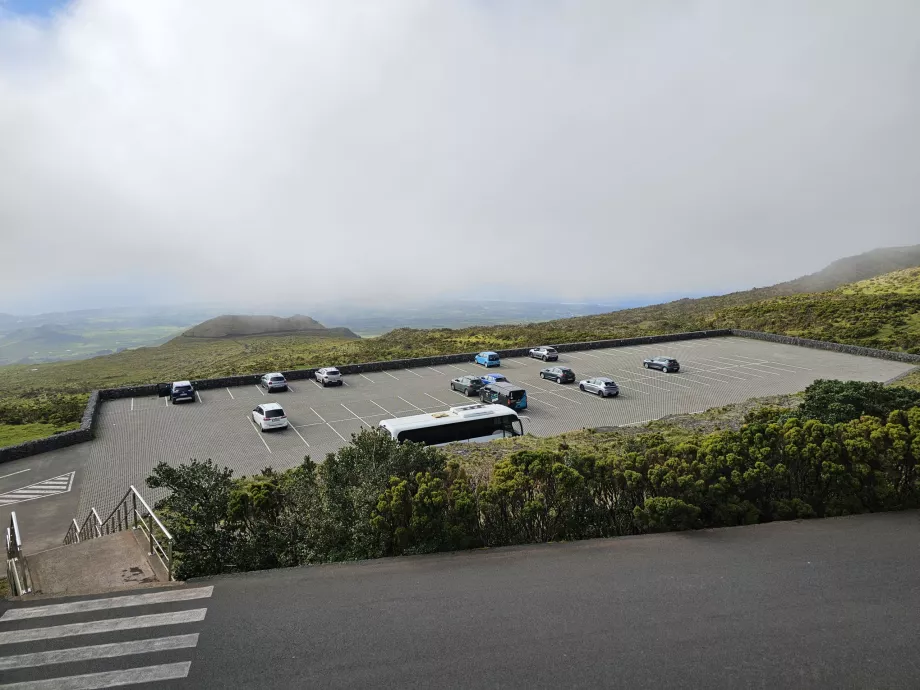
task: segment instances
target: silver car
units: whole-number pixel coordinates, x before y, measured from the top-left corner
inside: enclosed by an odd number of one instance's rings
[[[582,391],[592,393],[602,397],[617,397],[619,393],[618,385],[612,379],[604,377],[598,377],[579,381],[579,389]]]
[[[260,385],[270,392],[273,391],[283,391],[289,389],[285,378],[280,372],[276,372],[263,375],[260,381]]]
[[[540,347],[529,349],[529,357],[540,359],[544,361],[558,361],[558,352],[552,346],[540,346]]]

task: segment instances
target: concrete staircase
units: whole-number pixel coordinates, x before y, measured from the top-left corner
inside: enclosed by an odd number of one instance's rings
[[[7,530],[7,569],[13,596],[28,598],[93,594],[163,585],[172,582],[172,537],[133,486],[104,521],[93,508],[81,526],[73,519],[62,546],[28,555],[23,548],[15,513]]]

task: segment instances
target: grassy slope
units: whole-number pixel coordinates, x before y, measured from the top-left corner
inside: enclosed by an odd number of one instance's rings
[[[79,427],[79,423],[75,422],[70,424],[60,425],[35,423],[35,424],[12,425],[0,424],[0,447],[19,444],[23,442],[46,437],[56,433],[75,429]]]

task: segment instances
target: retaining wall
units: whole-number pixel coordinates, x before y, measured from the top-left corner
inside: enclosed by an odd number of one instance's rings
[[[759,332],[734,329],[713,330],[554,345],[559,352],[567,352],[688,340],[714,337],[735,336],[758,339],[773,342],[906,362],[920,363],[920,355],[909,354]],[[0,449],[0,462],[18,459],[66,447],[91,440],[102,402],[121,398],[157,395],[156,383],[92,391],[79,429]],[[476,352],[338,366],[339,370],[346,375],[359,373],[471,362]],[[257,384],[262,374],[251,374],[193,381],[196,388],[201,390]],[[290,380],[311,379],[317,368],[281,372]],[[527,355],[531,347],[497,350],[500,357],[518,357]]]

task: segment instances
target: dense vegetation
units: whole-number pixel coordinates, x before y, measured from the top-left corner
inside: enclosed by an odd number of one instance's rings
[[[0,367],[0,398],[26,398],[51,393],[83,393],[96,388],[174,380],[355,363],[551,343],[573,342],[716,328],[742,328],[908,352],[920,352],[920,269],[907,269],[822,293],[776,297],[752,303],[745,302],[769,288],[723,296],[674,302],[592,316],[585,316],[533,324],[426,330],[398,329],[376,338],[346,340],[300,336],[272,336],[241,339],[216,339],[178,338],[156,348],[141,348],[83,361]]]
[[[168,492],[156,505],[175,536],[179,577],[312,563],[513,544],[568,540],[914,508],[920,506],[920,406],[901,411],[890,406],[920,398],[909,393],[888,394],[877,384],[819,382],[805,391],[799,410],[770,405],[753,411],[739,428],[703,433],[686,432],[673,436],[656,429],[629,436],[613,433],[588,432],[541,440],[542,448],[521,451],[509,445],[485,467],[456,452],[406,444],[401,446],[376,431],[365,430],[319,466],[307,458],[302,465],[282,473],[266,468],[259,476],[238,478],[209,460],[173,467],[161,462],[148,480],[148,486]],[[831,424],[804,416],[803,410],[823,410],[829,403],[839,421]],[[870,407],[882,416],[853,417]]]

